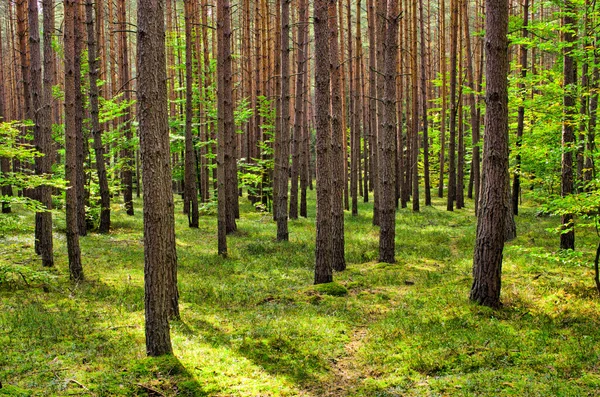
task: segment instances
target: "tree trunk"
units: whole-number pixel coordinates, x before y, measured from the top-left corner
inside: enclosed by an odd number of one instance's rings
[[[328,21],[328,0],[314,0],[314,8],[315,66],[315,105],[316,127],[317,197],[315,264],[315,284],[332,282],[332,245],[333,241],[331,233],[332,224],[331,219],[332,174],[331,169],[331,151],[330,94],[330,55]]]
[[[308,78],[304,72],[306,60],[306,51],[308,44],[305,39],[308,21],[308,5],[306,0],[299,0],[298,7],[299,22],[297,26],[297,52],[296,63],[297,67],[296,72],[296,95],[294,103],[295,111],[294,121],[293,144],[290,202],[289,211],[289,215],[291,219],[298,219],[298,180],[299,176],[302,171],[301,161],[301,148],[303,132],[304,105],[306,93],[305,90],[305,80]]]
[[[420,45],[421,52],[420,56],[421,62],[421,92],[423,128],[423,147],[424,171],[425,205],[430,206],[432,205],[431,198],[431,190],[429,162],[429,147],[428,124],[428,113],[427,115],[428,105],[427,74],[426,75],[427,52],[427,48],[425,40],[425,24],[423,8],[423,4],[424,0],[419,0],[419,7],[420,31],[421,47]]]
[[[185,184],[184,182],[185,194],[184,205],[188,210],[183,212],[188,215],[188,226],[192,228],[198,228],[199,224],[198,199],[196,180],[196,152],[194,147],[192,131],[193,115],[193,82],[194,78],[193,73],[193,41],[192,10],[193,4],[191,0],[186,0],[184,4],[185,22],[186,54],[185,64],[186,68],[186,95],[185,118],[185,157],[184,170]]]
[[[472,59],[474,54],[472,50],[469,26],[468,7],[466,1],[463,5],[464,29],[465,46],[467,55],[466,59],[467,73],[467,81],[470,89],[469,98],[471,124],[472,148],[471,176],[473,181],[475,214],[477,215],[480,184],[480,151],[479,149],[480,129],[479,115],[477,109],[477,102],[474,92],[477,88],[475,86],[475,78]]]
[[[448,192],[447,203],[447,211],[453,211],[456,197],[456,122],[458,110],[457,107],[458,104],[456,91],[457,85],[457,57],[458,35],[458,0],[451,0],[451,36],[450,41],[451,45],[450,54],[450,119],[449,158]]]
[[[169,317],[178,316],[177,267],[174,226],[174,206],[171,186],[170,143],[169,139],[166,60],[165,47],[164,4],[162,0],[138,0],[137,66],[138,108],[144,201],[145,317],[146,351],[149,356],[156,356],[172,353],[169,326]]]
[[[75,98],[76,94],[75,71],[75,24],[76,0],[64,0],[64,36],[65,78],[64,82],[65,104],[65,175],[68,183],[66,193],[66,234],[70,276],[71,280],[78,282],[83,280],[84,276],[81,261],[81,255],[79,243],[78,220],[77,216],[78,212],[76,166],[77,161],[76,144],[76,115]]]
[[[496,308],[500,306],[502,255],[505,239],[505,228],[498,226],[505,224],[508,208],[506,200],[508,196],[508,89],[507,85],[508,63],[508,0],[486,0],[486,36],[485,41],[486,55],[486,100],[485,133],[482,184],[473,266],[473,283],[469,298],[479,304]]]
[[[346,179],[344,165],[344,139],[342,91],[342,85],[341,76],[343,72],[340,64],[338,45],[338,19],[337,14],[338,0],[329,0],[329,29],[331,68],[330,72],[331,80],[331,137],[330,160],[332,181],[331,210],[332,264],[334,270],[339,271],[345,270],[346,266],[344,252],[344,187]]]
[[[396,66],[398,62],[398,20],[401,16],[398,12],[397,0],[389,0],[387,12],[387,27],[385,43],[385,68],[384,72],[385,80],[384,110],[382,127],[381,144],[383,150],[380,157],[380,171],[381,187],[379,221],[380,225],[379,246],[379,262],[395,263],[395,221],[396,199],[396,103]]]
[[[29,35],[30,57],[30,74],[34,128],[34,143],[36,147],[44,156],[35,158],[35,170],[37,175],[51,174],[51,141],[52,137],[51,116],[51,98],[46,87],[42,85],[42,70],[40,44],[38,12],[38,0],[29,0]],[[45,206],[48,211],[36,213],[35,232],[36,252],[41,255],[43,266],[54,266],[53,253],[52,216],[49,211],[52,207],[51,187],[42,185],[36,189],[35,198]],[[50,69],[44,75],[44,82],[48,84],[47,77]],[[45,55],[48,46],[44,45]]]
[[[563,67],[564,85],[563,108],[562,145],[563,152],[562,157],[561,182],[561,197],[566,197],[572,194],[574,186],[573,179],[573,151],[575,143],[574,127],[575,121],[575,117],[576,71],[574,56],[572,53],[576,39],[574,34],[571,29],[575,29],[574,6],[569,0],[564,5],[564,13],[562,24],[566,29],[563,33],[564,46],[563,51],[564,60]],[[573,219],[573,214],[565,214],[561,216],[562,232],[560,236],[560,249],[575,249],[575,239]]]
[[[278,137],[279,155],[275,162],[275,171],[278,175],[277,179],[278,187],[277,191],[279,195],[274,199],[278,202],[275,208],[276,213],[275,216],[277,223],[277,241],[288,241],[289,237],[288,228],[288,185],[290,145],[289,139],[290,113],[289,56],[289,38],[290,22],[289,9],[291,0],[282,0],[281,5],[281,12],[280,59],[281,65],[280,72],[281,80],[280,103],[278,111],[280,112],[280,125]]]
[[[125,161],[124,167],[122,173],[123,197],[127,215],[134,216],[133,199],[133,185],[134,153],[130,146],[133,137],[132,134],[131,123],[132,119],[131,114],[131,108],[129,107],[125,110],[125,114],[121,120],[125,133],[125,147],[121,154]],[[117,5],[118,9],[117,13],[119,36],[119,65],[120,85],[119,90],[123,92],[123,101],[131,101],[131,95],[129,59],[129,52],[127,34],[128,29],[125,2],[127,0],[118,0]]]
[[[442,102],[440,128],[440,135],[439,174],[438,197],[443,198],[444,188],[444,177],[445,156],[446,134],[447,97],[447,76],[446,78],[447,71],[446,66],[447,66],[445,41],[446,35],[446,23],[445,2],[444,0],[440,0],[440,10],[439,14],[440,24],[440,58],[442,81],[441,92]]]
[[[419,141],[419,122],[418,105],[419,105],[418,90],[419,84],[417,62],[418,53],[417,38],[417,0],[411,2],[411,53],[411,91],[412,89],[411,98],[412,102],[411,106],[412,114],[411,118],[412,124],[411,128],[412,132],[412,154],[411,158],[412,188],[412,208],[413,212],[420,212],[419,193],[419,176],[418,169],[420,148]]]
[[[97,83],[98,77],[98,68],[94,27],[93,0],[86,0],[86,21],[87,27],[88,49],[89,78],[90,90],[90,111],[92,134],[94,141],[94,147],[97,173],[100,190],[100,216],[99,233],[108,233],[110,229],[110,195],[106,170],[104,146],[102,142],[102,130],[99,121],[99,102],[98,104],[99,91]]]
[[[0,84],[0,122],[6,122],[8,118],[7,116],[9,113],[7,109],[7,104],[5,101],[5,84]],[[7,81],[12,81],[12,79],[7,78],[9,73],[5,73],[4,55],[1,43],[3,43],[2,36],[2,30],[0,27],[0,81],[4,82]],[[10,159],[5,157],[0,157],[0,173],[5,174],[10,173]],[[12,196],[12,187],[9,185],[2,185],[0,188],[0,195],[7,196]],[[4,201],[1,203],[2,213],[11,213],[11,207],[9,203]]]
[[[77,152],[76,156],[77,160],[76,165],[77,191],[77,212],[78,232],[80,236],[85,236],[87,233],[86,208],[88,195],[86,191],[85,166],[88,150],[87,136],[84,132],[83,126],[84,114],[83,94],[81,89],[82,73],[81,63],[84,46],[83,37],[83,33],[85,29],[82,14],[81,2],[77,1],[75,7],[75,42],[74,46],[75,50],[74,67],[75,92],[76,148]]]

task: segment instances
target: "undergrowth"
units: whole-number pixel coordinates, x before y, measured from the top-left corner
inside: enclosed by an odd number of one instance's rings
[[[136,202],[136,217],[127,217],[123,211],[114,211],[113,230],[109,235],[91,234],[81,240],[86,281],[77,285],[69,282],[63,217],[55,220],[55,269],[43,269],[33,251],[33,216],[23,211],[3,216],[0,243],[0,396],[77,395],[100,396],[294,396],[550,395],[573,396],[600,395],[600,308],[592,277],[593,249],[597,238],[592,230],[577,230],[578,254],[561,255],[557,250],[558,238],[547,230],[559,224],[555,217],[536,217],[534,209],[525,207],[517,218],[518,238],[506,246],[503,271],[503,309],[493,311],[468,302],[475,224],[472,207],[452,213],[445,211],[441,200],[415,214],[405,209],[397,211],[397,264],[377,263],[378,229],[371,225],[371,204],[360,204],[358,218],[346,213],[346,254],[348,270],[334,275],[335,285],[312,287],[314,259],[314,211],[305,219],[290,221],[290,242],[275,242],[276,226],[269,214],[258,213],[242,198],[242,215],[238,223],[239,231],[228,238],[229,256],[225,259],[216,255],[216,220],[213,214],[202,216],[199,230],[189,229],[179,202],[175,221],[182,320],[171,324],[175,357],[145,358],[143,296],[143,247],[141,202]]]

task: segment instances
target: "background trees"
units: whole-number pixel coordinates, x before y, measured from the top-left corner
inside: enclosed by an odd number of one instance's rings
[[[138,57],[139,5],[133,0],[110,2],[67,1],[59,4],[44,0],[41,8],[33,1],[0,2],[0,80],[0,117],[6,121],[33,121],[19,124],[22,132],[13,141],[26,149],[31,142],[43,154],[32,161],[9,153],[0,160],[3,212],[11,210],[8,202],[38,200],[47,208],[61,209],[64,194],[67,238],[73,279],[83,279],[78,239],[88,232],[110,232],[110,215],[122,211],[132,215],[144,178],[169,180],[170,192],[160,190],[161,198],[173,195],[173,207],[182,199],[192,227],[202,226],[202,216],[219,216],[216,252],[227,254],[226,235],[236,233],[241,204],[248,200],[258,211],[271,212],[278,225],[277,240],[294,240],[295,219],[317,213],[315,282],[328,282],[347,265],[348,210],[358,219],[359,197],[372,202],[372,220],[380,237],[378,259],[393,262],[399,246],[394,233],[408,205],[427,216],[430,209],[420,206],[419,193],[424,187],[425,205],[433,204],[429,187],[438,185],[438,196],[445,196],[447,209],[475,208],[482,236],[499,222],[488,208],[498,198],[483,194],[498,187],[491,165],[500,166],[513,175],[512,190],[507,177],[502,188],[516,215],[522,199],[563,219],[556,229],[561,249],[574,250],[574,225],[586,230],[597,218],[596,130],[598,93],[597,7],[594,2],[572,1],[560,7],[548,1],[512,3],[507,32],[497,33],[508,48],[507,88],[494,88],[499,68],[489,65],[483,38],[484,24],[494,17],[484,11],[482,0],[467,2],[436,0],[408,1],[397,5],[391,0],[329,2],[315,4],[315,22],[309,18],[310,4],[303,0],[245,0],[229,2],[167,0],[155,14],[164,13],[166,41],[154,44],[165,50],[166,78],[156,77],[166,88],[167,116],[151,126],[160,129],[161,144],[148,144],[153,155],[160,146],[160,176],[142,164],[141,158],[143,130],[140,82],[143,65],[133,66]],[[479,133],[482,117],[495,118],[496,95],[481,101],[484,85],[508,100],[508,114],[500,122],[509,135],[507,143],[495,140],[500,132]],[[35,247],[45,265],[53,265],[52,216],[46,210],[36,215]],[[35,190],[17,178],[24,175],[45,179]],[[52,178],[68,180],[66,192],[52,187]],[[317,207],[310,204],[313,180],[317,193]],[[488,168],[480,169],[481,147],[486,155]],[[496,242],[494,261],[497,265],[501,244]],[[476,268],[491,261],[476,258]]]

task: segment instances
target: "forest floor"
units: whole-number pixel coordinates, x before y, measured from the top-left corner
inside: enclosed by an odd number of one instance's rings
[[[377,263],[378,229],[371,225],[371,204],[360,204],[358,218],[346,213],[346,254],[348,270],[334,275],[335,285],[312,287],[314,259],[314,211],[308,218],[290,222],[290,242],[275,242],[276,225],[268,214],[254,212],[244,197],[238,232],[228,238],[230,256],[226,260],[216,255],[216,217],[202,215],[199,229],[189,229],[179,201],[176,219],[181,320],[172,324],[173,357],[147,358],[145,354],[143,295],[143,248],[141,200],[136,202],[136,215],[128,218],[118,204],[114,206],[112,232],[106,236],[92,233],[81,239],[86,282],[76,285],[69,282],[63,217],[56,215],[55,236],[56,268],[45,271],[33,253],[33,215],[17,208],[12,215],[0,215],[0,396],[322,396],[491,396],[508,395],[571,396],[600,395],[600,299],[594,287],[592,261],[598,238],[593,230],[577,230],[577,245],[583,252],[563,254],[557,251],[558,236],[550,230],[559,225],[557,217],[537,217],[535,209],[525,207],[517,218],[518,238],[505,247],[502,292],[503,308],[496,311],[474,305],[468,301],[476,221],[470,200],[466,209],[448,213],[441,198],[418,214],[404,208],[397,213],[397,264]]]

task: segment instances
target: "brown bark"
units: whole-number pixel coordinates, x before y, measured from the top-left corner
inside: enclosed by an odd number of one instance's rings
[[[412,123],[412,151],[411,162],[412,184],[412,209],[414,213],[420,211],[419,194],[419,179],[418,168],[420,147],[419,142],[419,120],[418,107],[419,103],[418,94],[418,89],[419,85],[417,63],[418,52],[417,48],[417,0],[413,0],[411,8],[411,67],[411,97],[412,103],[411,107],[412,113],[411,119]]]
[[[64,43],[65,65],[65,84],[64,89],[65,97],[65,175],[68,183],[66,193],[66,234],[70,276],[73,281],[82,281],[84,277],[82,268],[77,216],[78,212],[76,165],[77,161],[76,144],[76,115],[75,98],[76,94],[75,71],[75,24],[76,0],[64,0]]]
[[[106,170],[105,159],[105,150],[102,141],[102,129],[99,120],[99,105],[98,100],[99,96],[98,79],[98,67],[96,47],[96,34],[94,27],[93,0],[86,0],[86,16],[88,47],[89,80],[90,88],[89,96],[90,106],[91,131],[94,141],[94,145],[96,168],[100,190],[100,221],[98,229],[99,233],[108,233],[110,229],[110,195]]]
[[[341,68],[338,45],[338,18],[337,14],[338,0],[329,0],[329,6],[328,11],[330,61],[331,107],[331,129],[330,168],[332,180],[331,211],[332,266],[335,271],[344,271],[346,267],[344,252],[344,186],[346,180],[344,162],[344,137],[342,91],[342,84],[341,77],[343,72]]]
[[[51,121],[51,96],[46,86],[42,85],[42,70],[38,14],[38,0],[29,0],[29,35],[30,57],[30,71],[32,112],[34,124],[34,143],[39,152],[45,156],[35,158],[35,171],[37,175],[51,174],[51,136],[52,132]],[[52,214],[48,211],[36,213],[35,232],[36,252],[41,255],[43,266],[54,266],[53,253]],[[36,189],[35,198],[43,204],[48,210],[52,208],[51,186],[41,186]],[[47,77],[50,69],[44,75],[44,83],[49,84]],[[45,55],[48,46],[44,45]]]
[[[198,198],[196,180],[196,153],[194,148],[192,131],[193,115],[193,55],[193,39],[192,10],[193,4],[191,0],[184,1],[185,25],[186,53],[185,65],[186,67],[186,94],[185,117],[185,167],[184,169],[185,181],[184,185],[185,191],[184,205],[188,210],[183,212],[188,215],[188,226],[196,229],[199,225]]]
[[[379,244],[379,262],[395,263],[395,225],[396,191],[396,67],[398,60],[398,47],[397,43],[398,37],[398,22],[399,16],[397,0],[388,0],[387,25],[385,45],[385,83],[384,108],[381,139],[382,152],[379,159],[380,163],[380,173],[381,187],[379,221],[380,225]]]
[[[144,203],[145,315],[146,351],[149,356],[156,356],[172,353],[169,326],[169,316],[178,315],[177,306],[177,260],[175,244],[173,196],[171,190],[170,142],[169,141],[166,62],[164,37],[165,33],[164,20],[164,4],[162,0],[138,0],[137,66],[138,74],[138,113],[144,196]]]
[[[498,225],[505,225],[508,208],[506,200],[508,193],[508,91],[507,85],[508,63],[508,0],[486,0],[486,36],[485,40],[486,56],[486,74],[487,78],[486,93],[485,139],[484,143],[482,185],[473,266],[473,283],[469,298],[481,305],[496,307],[500,306],[502,255],[505,239],[505,228]]]
[[[120,83],[119,90],[123,92],[123,101],[131,101],[131,81],[129,63],[129,51],[127,35],[128,26],[127,21],[126,0],[117,0],[117,13],[119,36],[119,47],[118,56]],[[125,163],[122,173],[122,181],[123,197],[127,215],[134,215],[133,200],[133,183],[134,153],[130,146],[133,137],[132,133],[131,124],[132,117],[131,112],[131,106],[125,110],[125,114],[121,120],[122,127],[124,130],[126,144],[120,155],[125,159]]]
[[[444,192],[444,181],[445,175],[444,171],[445,163],[446,131],[447,101],[447,72],[446,45],[446,21],[445,2],[444,0],[440,0],[440,10],[438,14],[440,21],[439,25],[440,27],[440,55],[439,59],[441,66],[442,84],[441,88],[442,106],[441,110],[440,133],[439,174],[438,197],[443,198]]]
[[[562,158],[561,181],[561,197],[566,197],[573,193],[574,188],[573,175],[573,151],[575,143],[574,127],[575,121],[575,114],[576,78],[576,70],[574,56],[572,53],[576,38],[571,29],[575,29],[574,7],[571,1],[566,1],[564,7],[564,13],[562,25],[568,29],[563,32],[563,40],[565,44],[563,51],[564,62],[563,65],[563,89],[564,87],[563,106],[562,147],[563,151]],[[560,236],[560,249],[575,249],[574,219],[572,214],[565,214],[561,216],[562,232]]]
[[[374,199],[373,216],[373,224],[377,224],[377,199],[378,168],[378,150],[379,152],[378,137],[377,106],[377,96],[376,73],[377,66],[376,57],[376,28],[375,24],[376,18],[376,12],[373,4],[374,0],[367,0],[368,20],[369,46],[369,113],[370,117],[369,124],[370,168],[370,172],[369,176],[370,188],[373,192]]]
[[[328,23],[328,0],[315,0],[313,17],[314,25],[315,49],[315,104],[316,130],[317,194],[316,237],[315,253],[316,259],[314,284],[332,282],[332,246],[333,242],[331,234],[331,200],[332,192],[331,151],[330,94],[330,53]]]
[[[291,182],[290,198],[289,215],[291,219],[298,219],[298,179],[302,170],[302,165],[303,157],[301,156],[303,139],[303,130],[305,95],[305,81],[307,77],[305,73],[306,53],[308,44],[307,40],[308,20],[308,5],[306,0],[298,0],[298,9],[299,21],[297,27],[297,36],[296,77],[296,94],[294,104],[295,109],[293,139]]]
[[[423,148],[424,172],[425,206],[432,206],[431,197],[429,154],[428,118],[428,94],[426,66],[427,60],[428,50],[425,39],[425,24],[423,6],[424,0],[419,0],[420,35],[421,43],[420,48],[421,52],[420,56],[421,62],[420,69],[421,73],[421,91],[423,130]]]
[[[279,133],[276,137],[279,152],[275,162],[275,172],[277,175],[276,182],[278,183],[277,194],[274,198],[278,203],[274,207],[277,224],[277,241],[288,241],[289,237],[288,228],[288,184],[290,145],[289,133],[290,125],[290,91],[289,80],[290,76],[289,67],[289,34],[290,27],[289,14],[290,0],[282,0],[281,5],[280,64],[281,87],[279,104],[280,124]]]
[[[451,0],[451,27],[450,25],[451,35],[450,42],[451,46],[450,51],[450,122],[449,128],[450,132],[449,143],[449,151],[448,155],[449,159],[447,211],[453,211],[456,198],[456,122],[458,111],[458,104],[456,91],[457,85],[457,74],[458,30],[458,0]]]
[[[7,121],[9,113],[7,103],[5,100],[5,84],[0,84],[0,122],[4,122]],[[7,76],[11,73],[5,73],[4,53],[2,43],[4,43],[2,39],[2,29],[0,25],[0,81],[4,82],[7,81],[12,81],[12,79],[7,79]],[[10,158],[0,157],[0,173],[5,174],[10,172]],[[0,194],[4,196],[12,196],[12,187],[9,185],[2,185],[0,188]],[[11,207],[9,203],[4,201],[1,203],[2,213],[11,213]],[[8,84],[9,92],[11,92],[10,86]]]
[[[477,88],[475,85],[475,76],[473,68],[473,54],[469,26],[468,7],[467,2],[463,3],[464,31],[465,44],[467,56],[466,58],[467,74],[467,82],[470,89],[469,99],[471,126],[472,144],[472,155],[471,172],[474,192],[473,196],[475,209],[477,215],[481,173],[480,168],[480,149],[479,145],[480,135],[480,117],[477,108],[477,101],[474,92]]]
[[[81,62],[84,44],[83,41],[83,33],[85,29],[83,22],[81,4],[76,0],[75,11],[75,39],[74,48],[75,52],[74,65],[75,95],[75,113],[77,162],[76,163],[77,193],[77,212],[78,232],[81,237],[87,235],[86,209],[87,199],[85,173],[85,163],[88,151],[87,136],[84,136],[83,122],[84,116],[84,111],[83,96],[81,88],[82,75],[81,68]]]

